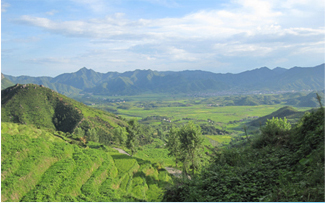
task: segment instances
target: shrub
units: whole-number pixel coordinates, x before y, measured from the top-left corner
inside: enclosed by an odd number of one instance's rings
[[[285,144],[288,140],[290,134],[291,124],[287,122],[287,119],[275,118],[273,117],[272,119],[268,119],[265,126],[261,127],[261,134],[253,144],[254,147],[258,148],[263,147],[269,144]]]

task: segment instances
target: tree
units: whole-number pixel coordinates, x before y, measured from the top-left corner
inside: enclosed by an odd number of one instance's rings
[[[116,127],[113,131],[114,139],[121,145],[122,145],[126,142],[127,138],[127,132],[125,128],[126,127],[121,127],[120,126]]]
[[[95,142],[99,142],[99,137],[95,128],[92,128],[88,130],[86,134],[89,140]]]
[[[131,119],[128,123],[129,125],[126,129],[128,134],[127,135],[127,139],[126,144],[127,148],[131,150],[131,156],[133,156],[133,154],[137,152],[138,140],[139,135],[141,132],[141,130],[139,124],[135,119]]]
[[[180,147],[180,143],[178,133],[178,129],[174,128],[170,128],[169,134],[168,136],[168,140],[166,144],[166,148],[167,148],[169,152],[168,156],[173,156],[175,157],[176,167],[178,166],[178,162],[180,159],[180,152],[181,154]]]
[[[183,126],[178,132],[178,134],[180,141],[180,147],[182,151],[182,158],[184,170],[185,173],[187,173],[187,169],[188,167],[192,168],[192,174],[194,175],[195,170],[198,168],[200,159],[198,156],[198,151],[202,146],[202,144],[203,140],[200,126],[195,125],[191,120],[187,125]]]
[[[85,133],[83,129],[82,131],[82,128],[79,128],[79,127],[75,129],[74,134],[74,139],[78,139],[79,138],[84,137]]]

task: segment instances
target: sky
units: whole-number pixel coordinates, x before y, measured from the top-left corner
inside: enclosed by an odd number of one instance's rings
[[[1,0],[1,72],[8,75],[17,76],[23,75],[36,76],[49,76],[54,77],[63,73],[75,72],[84,67],[103,73],[115,71],[120,72],[131,71],[137,69],[148,69],[160,71],[202,70],[218,73],[237,73],[266,66],[272,69],[276,67],[290,68],[295,66],[306,67],[311,67],[324,63],[325,45],[325,29],[324,16],[325,2],[320,0],[165,0],[9,0]]]

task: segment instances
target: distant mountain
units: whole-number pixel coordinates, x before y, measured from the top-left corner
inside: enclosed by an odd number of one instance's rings
[[[275,67],[277,68],[272,69],[272,71],[277,73],[280,74],[281,74],[287,71],[287,69],[279,67]]]
[[[84,68],[83,68],[78,71],[74,73],[65,73],[58,76],[52,79],[51,78],[51,83],[59,83],[71,86],[79,89],[83,89],[95,87],[98,83],[102,81],[102,77],[103,75],[102,73],[98,73],[90,69]]]
[[[1,90],[14,85],[14,83],[7,78],[1,73]]]
[[[324,64],[311,68],[294,67],[271,79],[266,80],[265,82],[260,84],[259,88],[262,89],[266,89],[275,90],[273,89],[282,90],[320,90],[324,89]]]
[[[13,82],[13,83],[18,84],[35,84],[42,85],[67,96],[73,96],[77,94],[82,91],[81,89],[77,89],[76,87],[62,83],[57,83],[50,77],[38,77],[22,76],[16,77],[8,75],[6,75],[4,76]]]
[[[324,63],[318,66],[307,68],[296,67],[289,69],[280,68],[278,67],[272,70],[266,67],[251,70],[236,74],[226,73],[228,74],[220,74],[204,71],[183,71],[177,72],[169,71],[161,72],[149,70],[141,70],[129,71],[122,73],[113,72],[103,73],[96,72],[90,69],[83,68],[74,73],[64,73],[54,78],[48,77],[31,77],[25,76],[16,77],[4,75],[10,80],[15,83],[25,84],[30,83],[41,84],[54,90],[69,96],[80,93],[91,93],[101,95],[133,95],[147,93],[171,93],[175,94],[182,93],[209,92],[228,91],[226,90],[237,91],[278,91],[282,90],[289,91],[293,90],[297,91],[306,90],[319,90],[324,89]]]

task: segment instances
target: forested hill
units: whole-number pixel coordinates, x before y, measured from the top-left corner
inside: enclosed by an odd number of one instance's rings
[[[71,95],[85,92],[102,95],[130,95],[146,93],[184,93],[229,91],[252,91],[256,90],[261,91],[278,91],[282,90],[287,91],[296,90],[294,91],[309,90],[322,90],[324,87],[324,64],[313,67],[294,67],[290,69],[279,68],[271,69],[264,67],[236,74],[226,73],[228,74],[220,74],[203,71],[189,71],[173,72],[171,71],[161,72],[149,70],[138,70],[121,73],[114,72],[100,73],[87,68],[83,68],[74,73],[65,73],[53,78],[51,77],[35,77],[23,76],[15,77],[7,75],[4,76],[14,83],[24,84],[29,83],[41,84],[54,90],[66,95]]]
[[[92,108],[89,107],[43,86],[33,84],[21,85],[16,85],[1,91],[1,122],[11,122],[23,124],[33,125],[40,128],[46,128],[64,132],[78,134],[78,127],[80,132],[78,138],[90,133],[90,129],[96,129],[96,138],[88,138],[99,140],[102,144],[107,144],[113,140],[112,130],[119,126],[127,126],[127,122],[113,114]]]

